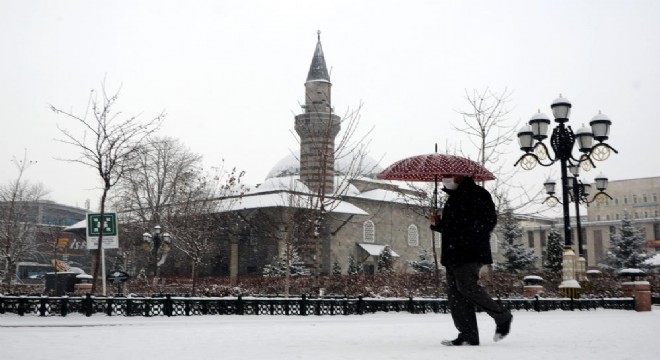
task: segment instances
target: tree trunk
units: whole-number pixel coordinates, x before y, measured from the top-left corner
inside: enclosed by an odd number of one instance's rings
[[[101,200],[100,217],[101,221],[100,225],[101,231],[99,232],[99,236],[97,250],[96,259],[94,268],[93,273],[92,286],[91,293],[94,294],[96,293],[96,288],[97,284],[99,267],[101,260],[101,251],[103,251],[103,229],[105,206],[105,202],[107,195],[107,193],[110,187],[106,180],[106,185],[104,188]],[[88,228],[91,224],[87,224]]]
[[[198,262],[194,260],[192,262],[192,296],[196,296],[197,278],[197,274]]]

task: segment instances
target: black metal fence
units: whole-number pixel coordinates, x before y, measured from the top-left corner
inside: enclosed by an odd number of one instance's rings
[[[108,316],[184,316],[217,315],[356,315],[380,312],[449,313],[448,300],[441,298],[332,298],[313,298],[305,296],[285,298],[253,297],[191,297],[166,295],[158,297],[96,297],[87,295],[83,297],[0,296],[0,314],[9,313],[38,316],[65,316],[75,313],[90,316],[94,314],[104,314]],[[497,299],[506,307],[512,310],[536,311],[563,310],[582,310],[609,309],[634,310],[634,298],[600,298],[578,299],[562,298],[552,299],[539,297],[519,299]]]

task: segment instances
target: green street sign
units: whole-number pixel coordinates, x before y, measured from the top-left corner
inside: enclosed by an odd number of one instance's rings
[[[97,237],[101,235],[101,233],[105,236],[117,236],[117,228],[116,213],[104,213],[104,220],[102,225],[101,222],[101,214],[87,214],[87,237]]]

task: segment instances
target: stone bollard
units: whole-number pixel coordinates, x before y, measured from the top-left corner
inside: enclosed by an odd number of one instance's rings
[[[635,310],[639,312],[644,311],[651,311],[652,303],[650,284],[648,281],[642,281],[637,278],[646,276],[645,272],[639,269],[623,269],[618,271],[618,275],[624,277],[629,277],[631,281],[622,282],[622,290],[625,297],[633,297],[635,302]]]
[[[536,296],[537,295],[543,295],[544,291],[544,287],[541,285],[525,285],[523,288],[523,296],[528,298],[532,298]]]
[[[523,296],[525,297],[532,298],[538,295],[543,295],[544,291],[543,283],[544,279],[539,276],[534,275],[524,276],[523,281],[524,284],[523,289]]]
[[[650,283],[647,281],[635,281],[631,282],[624,282],[622,285],[622,289],[625,297],[633,297],[635,301],[635,310],[639,312],[646,311],[651,311],[652,304],[652,300],[650,288]]]

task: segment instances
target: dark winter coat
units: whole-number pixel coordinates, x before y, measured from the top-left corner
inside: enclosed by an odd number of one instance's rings
[[[490,246],[490,234],[493,230],[497,222],[495,207],[489,192],[477,184],[471,178],[465,177],[456,190],[442,189],[450,195],[442,210],[442,215],[438,220],[435,225],[431,225],[431,229],[442,233],[441,264],[445,266],[458,265],[474,262],[485,264],[493,264]]]

